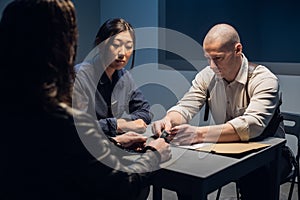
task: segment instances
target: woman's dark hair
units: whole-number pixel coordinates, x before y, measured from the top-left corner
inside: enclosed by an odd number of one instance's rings
[[[115,19],[110,19],[105,22],[100,28],[97,33],[94,43],[94,47],[98,45],[109,38],[115,35],[125,31],[129,31],[133,39],[134,47],[135,45],[135,33],[133,28],[131,24],[125,21],[124,19],[120,18],[113,18]],[[135,51],[134,49],[132,56],[132,62],[131,67],[132,69],[134,65]]]
[[[48,108],[52,106],[56,106],[59,102],[71,103],[71,96],[75,73],[74,72],[74,62],[76,54],[77,38],[77,29],[74,4],[69,0],[15,0],[7,6],[3,13],[0,23],[0,52],[3,72],[0,79],[0,87],[10,99],[7,103],[22,103],[22,105],[31,105],[35,107]]]

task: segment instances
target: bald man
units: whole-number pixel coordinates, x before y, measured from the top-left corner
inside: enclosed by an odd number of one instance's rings
[[[243,49],[238,32],[230,25],[226,24],[217,24],[211,28],[205,37],[203,42],[204,56],[207,58],[209,65],[197,74],[190,89],[178,103],[169,110],[163,119],[153,123],[152,130],[154,134],[161,135],[161,131],[165,130],[170,133],[168,140],[177,144],[190,144],[206,142],[232,142],[258,140],[263,139],[269,136],[281,137],[285,136],[282,122],[279,118],[278,112],[280,112],[278,108],[280,104],[279,85],[277,77],[264,66],[250,63],[242,51]],[[244,199],[262,199],[267,200],[271,191],[268,190],[269,176],[267,167],[263,167],[252,174],[241,179],[241,191]],[[211,115],[210,125],[197,127],[188,124],[191,119],[196,115],[205,104],[208,104]],[[290,169],[288,164],[284,168],[283,177],[287,174]],[[262,177],[262,181],[257,179]]]

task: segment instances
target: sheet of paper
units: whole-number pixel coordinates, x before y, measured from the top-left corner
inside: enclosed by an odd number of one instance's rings
[[[237,154],[244,153],[249,151],[256,150],[270,146],[269,144],[265,144],[257,142],[251,142],[247,143],[217,143],[201,147],[195,149],[201,151],[213,152],[223,154]]]
[[[201,148],[212,144],[210,143],[198,143],[200,144],[186,145],[181,145],[177,147],[183,148],[195,150],[199,148]]]

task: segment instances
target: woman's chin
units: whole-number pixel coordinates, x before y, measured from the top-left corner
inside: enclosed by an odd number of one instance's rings
[[[110,67],[116,70],[120,70],[126,66],[126,64],[122,63],[114,63],[110,65]]]

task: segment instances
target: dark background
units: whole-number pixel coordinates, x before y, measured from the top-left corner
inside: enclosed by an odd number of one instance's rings
[[[202,45],[202,42],[208,30],[214,25],[218,23],[228,23],[234,26],[240,34],[241,41],[243,45],[243,50],[249,60],[259,62],[291,63],[295,64],[300,63],[300,53],[299,47],[300,43],[300,2],[295,0],[275,1],[262,1],[254,0],[250,1],[226,0],[213,0],[205,1],[191,0],[184,3],[174,0],[159,0],[159,26],[179,31],[191,37]],[[159,59],[161,63],[166,63],[171,60],[182,60],[178,56],[164,52],[159,52]],[[174,67],[183,70],[191,69],[186,64],[181,63]],[[300,64],[297,67],[299,72]]]

